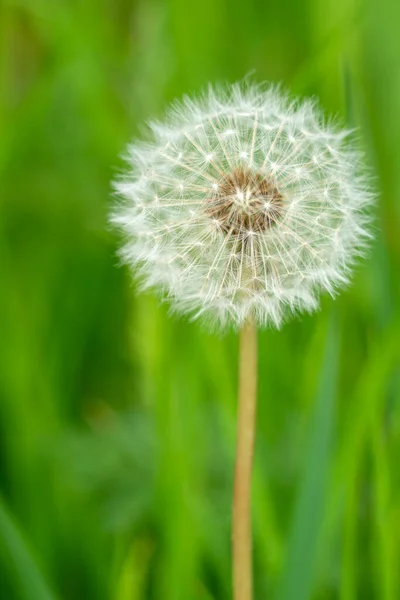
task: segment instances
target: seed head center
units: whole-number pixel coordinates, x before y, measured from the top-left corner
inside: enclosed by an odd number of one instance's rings
[[[267,177],[258,172],[248,169],[238,168],[223,175],[217,186],[215,186],[213,195],[208,201],[207,214],[217,221],[224,232],[234,236],[246,237],[252,233],[260,233],[274,226],[281,217],[283,209],[283,198],[272,178]]]

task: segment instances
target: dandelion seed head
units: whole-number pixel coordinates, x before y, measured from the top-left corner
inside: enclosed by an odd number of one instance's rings
[[[349,139],[349,133],[324,120],[314,101],[293,101],[273,87],[235,85],[223,90],[211,90],[198,100],[186,99],[169,110],[163,123],[150,123],[150,141],[130,145],[127,158],[129,170],[115,185],[119,201],[111,217],[112,222],[126,234],[120,257],[139,274],[144,287],[158,289],[166,296],[176,311],[207,320],[218,328],[241,327],[251,313],[260,326],[280,326],[290,313],[316,310],[320,291],[334,293],[348,281],[356,257],[362,254],[370,237],[368,208],[373,198],[360,156]]]

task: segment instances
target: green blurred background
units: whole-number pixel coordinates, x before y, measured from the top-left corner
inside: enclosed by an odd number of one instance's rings
[[[126,269],[117,267],[118,238],[107,228],[111,180],[122,167],[119,155],[147,118],[161,116],[169,100],[201,89],[211,81],[234,81],[250,74],[254,80],[280,81],[293,94],[318,95],[324,108],[356,128],[375,177],[379,198],[375,212],[376,239],[367,260],[361,262],[351,287],[335,301],[323,297],[321,312],[289,322],[281,331],[260,332],[260,386],[253,496],[255,600],[398,600],[400,596],[400,234],[400,6],[397,0],[286,0],[282,2],[223,0],[64,0],[10,1],[0,2],[0,165],[1,187],[0,220],[0,418],[0,597],[5,600],[224,600],[230,598],[230,502],[235,441],[237,337],[231,333],[221,339],[169,314],[151,295],[139,295]]]

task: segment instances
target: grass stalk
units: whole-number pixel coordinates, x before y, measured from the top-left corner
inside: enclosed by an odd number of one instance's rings
[[[253,596],[252,585],[252,547],[251,524],[251,481],[255,433],[257,384],[257,333],[256,326],[253,320],[249,319],[243,327],[240,333],[239,368],[239,386],[236,457],[234,484],[233,513],[232,541],[233,559],[233,600],[251,600]]]

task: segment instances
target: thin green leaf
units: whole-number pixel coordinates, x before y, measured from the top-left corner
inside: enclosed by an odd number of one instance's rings
[[[20,600],[56,600],[54,596],[42,575],[38,566],[30,550],[26,544],[22,535],[0,499],[0,564],[4,564],[11,573],[10,580],[14,586]]]
[[[310,427],[309,442],[303,471],[301,475],[300,486],[294,512],[292,526],[288,545],[286,565],[278,594],[279,600],[308,600],[311,594],[316,561],[317,545],[324,507],[324,500],[326,480],[326,474],[329,469],[334,406],[336,393],[338,351],[338,335],[333,318],[328,331],[325,355],[313,419]]]

